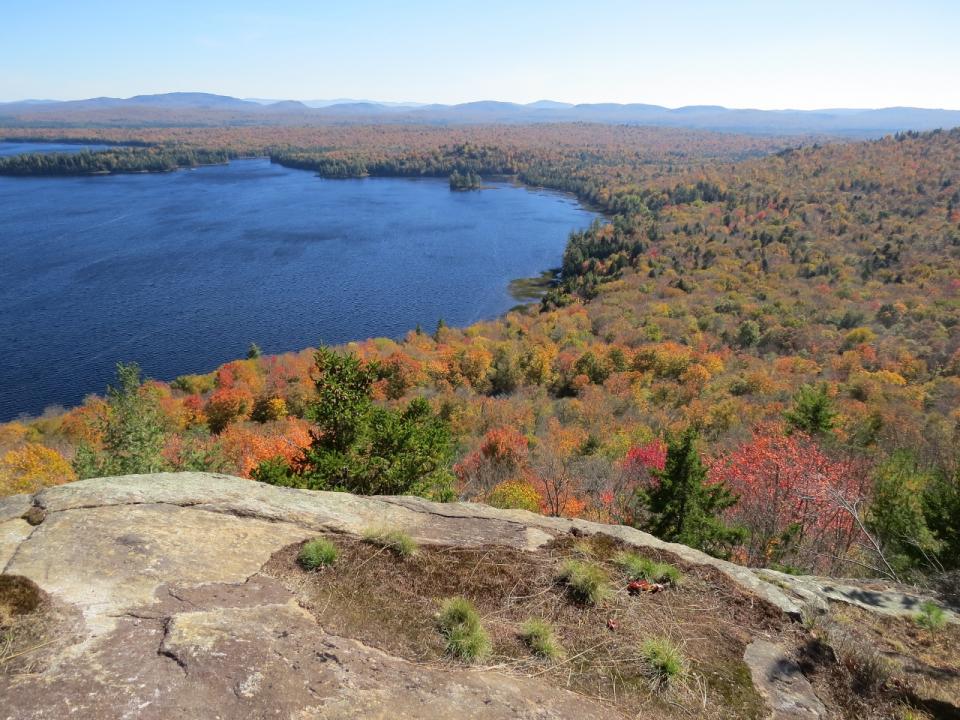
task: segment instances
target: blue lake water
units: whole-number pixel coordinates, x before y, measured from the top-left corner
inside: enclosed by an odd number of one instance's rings
[[[375,336],[399,337],[418,323],[431,331],[439,317],[456,326],[499,315],[515,304],[507,290],[509,281],[558,266],[569,231],[587,226],[595,216],[567,195],[498,184],[479,192],[450,192],[446,181],[394,179],[326,180],[259,159],[172,173],[66,178],[0,178],[0,421],[55,405],[75,405],[91,392],[103,392],[117,361],[138,361],[148,376],[169,380],[182,373],[208,371],[221,363],[243,355],[252,340],[270,353]]]

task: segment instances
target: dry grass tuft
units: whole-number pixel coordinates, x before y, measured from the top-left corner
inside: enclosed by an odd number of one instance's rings
[[[404,559],[412,557],[418,552],[419,546],[411,536],[402,530],[381,528],[372,528],[365,531],[363,535],[364,541],[391,551],[398,557]]]
[[[558,574],[558,580],[566,585],[569,593],[577,602],[592,605],[597,605],[612,594],[607,573],[602,566],[593,563],[570,559],[563,563]]]

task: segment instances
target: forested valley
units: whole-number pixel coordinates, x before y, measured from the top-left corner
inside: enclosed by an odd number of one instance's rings
[[[441,500],[460,498],[555,515],[630,524],[736,561],[796,572],[877,576],[907,581],[959,584],[960,552],[960,130],[902,134],[868,142],[827,142],[822,139],[772,138],[607,126],[557,125],[535,128],[488,127],[462,128],[375,127],[83,130],[85,140],[151,143],[150,147],[38,159],[35,155],[0,160],[0,172],[60,173],[163,169],[256,154],[332,178],[381,175],[473,178],[510,175],[522,183],[570,191],[609,218],[570,236],[559,283],[538,303],[473,326],[414,328],[403,339],[372,339],[269,357],[253,345],[247,356],[209,372],[164,382],[142,379],[136,365],[120,364],[116,387],[78,407],[0,426],[0,487],[4,493],[26,492],[81,477],[186,468],[228,472],[279,485],[371,493],[415,493]],[[50,130],[48,139],[77,139],[79,131]]]

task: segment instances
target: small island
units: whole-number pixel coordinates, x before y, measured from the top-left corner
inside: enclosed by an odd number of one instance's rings
[[[481,189],[481,177],[477,172],[469,171],[462,173],[454,170],[449,177],[449,183],[450,189],[456,191],[477,190]]]

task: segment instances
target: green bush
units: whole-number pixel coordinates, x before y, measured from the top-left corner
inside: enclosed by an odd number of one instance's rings
[[[307,570],[313,570],[319,567],[332,565],[337,559],[339,554],[335,545],[332,541],[322,538],[317,538],[307,542],[300,550],[297,560],[302,567]]]
[[[649,516],[642,524],[645,530],[664,540],[685,544],[718,557],[728,557],[733,547],[743,541],[746,533],[742,528],[727,525],[724,519],[724,510],[736,504],[738,498],[722,483],[711,483],[699,451],[699,431],[691,425],[682,432],[668,438],[665,469],[652,471],[658,482],[648,489],[638,491],[638,498]]]
[[[934,602],[928,600],[921,604],[919,613],[915,617],[915,622],[922,627],[932,632],[940,630],[945,627],[947,620],[945,611]]]
[[[795,396],[793,408],[784,412],[784,416],[791,428],[812,435],[824,435],[828,433],[835,427],[837,420],[837,413],[834,409],[832,400],[829,395],[825,383],[818,386],[803,384]]]
[[[567,586],[568,591],[573,598],[579,602],[596,605],[611,594],[608,577],[603,568],[596,564],[577,560],[567,560],[562,566],[558,578],[562,582]]]
[[[391,530],[374,528],[365,531],[363,537],[364,541],[377,546],[388,549],[401,558],[410,558],[418,552],[418,545],[414,539],[402,530]]]
[[[679,584],[682,574],[677,568],[669,564],[657,562],[633,552],[621,552],[614,558],[614,562],[621,567],[631,580],[638,580],[642,579],[652,582],[675,585]]]
[[[555,660],[563,655],[563,649],[556,637],[552,626],[547,622],[541,619],[531,618],[524,623],[521,628],[520,636],[534,654],[546,659]]]
[[[677,678],[684,672],[686,663],[682,652],[667,638],[653,638],[645,641],[641,650],[641,654],[653,680],[660,685],[664,685]]]
[[[446,649],[448,653],[467,662],[475,662],[481,660],[490,654],[492,646],[489,636],[482,626],[478,612],[470,601],[462,597],[454,597],[443,601],[438,618],[438,626],[447,641]]]

